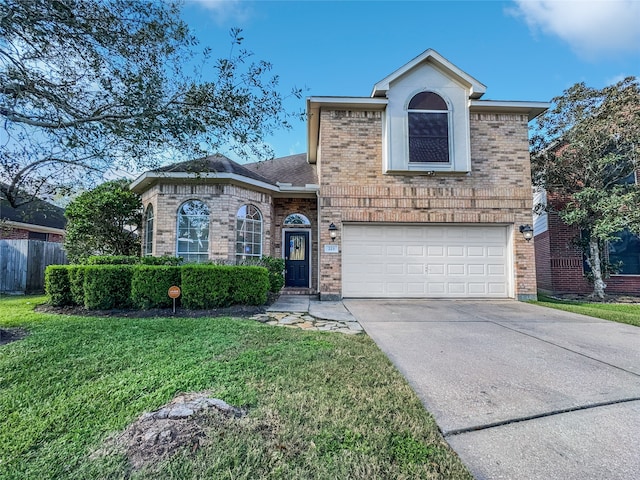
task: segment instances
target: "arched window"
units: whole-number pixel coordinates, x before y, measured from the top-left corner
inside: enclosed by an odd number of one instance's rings
[[[449,141],[449,109],[444,99],[434,92],[421,92],[414,96],[409,103],[408,110],[409,161],[415,163],[436,163],[441,164],[450,162]]]
[[[241,260],[249,258],[260,258],[262,255],[262,216],[258,208],[252,205],[243,205],[237,212],[236,252],[236,259]]]
[[[144,221],[144,229],[143,252],[143,256],[151,256],[153,252],[153,233],[154,213],[152,204],[149,204],[146,211]]]
[[[284,221],[284,226],[310,226],[310,222],[307,217],[298,213],[294,213],[287,216]]]
[[[182,257],[186,263],[198,263],[208,260],[209,238],[209,209],[204,203],[198,200],[189,200],[181,205],[178,210],[177,227],[177,256]]]

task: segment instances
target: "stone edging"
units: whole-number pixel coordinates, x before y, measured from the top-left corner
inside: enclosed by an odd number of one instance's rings
[[[317,318],[306,312],[266,312],[268,313],[254,315],[250,318],[265,324],[276,326],[280,326],[305,330],[320,331],[329,331],[342,333],[352,335],[362,333],[364,330],[357,321],[336,321]]]

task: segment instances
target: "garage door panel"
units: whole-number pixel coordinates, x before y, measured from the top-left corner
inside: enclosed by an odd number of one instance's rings
[[[463,264],[450,264],[448,265],[447,266],[447,274],[450,276],[462,276],[466,274],[465,269],[465,265]]]
[[[425,267],[424,264],[420,263],[421,264],[408,264],[407,267],[407,274],[410,275],[423,275],[425,271]]]
[[[487,270],[486,269],[484,264],[472,264],[468,265],[468,274],[471,276],[477,275],[481,276],[485,275]]]
[[[507,228],[502,226],[426,225],[353,225],[345,224],[343,232],[343,296],[378,297],[469,297],[508,297],[510,290],[510,265]]]
[[[403,264],[387,264],[386,267],[386,273],[389,274],[400,274],[404,275],[405,273],[405,265]]]

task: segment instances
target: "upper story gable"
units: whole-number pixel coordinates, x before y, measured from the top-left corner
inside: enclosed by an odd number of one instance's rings
[[[375,85],[371,94],[372,98],[387,98],[388,102],[383,123],[383,164],[385,173],[466,172],[471,170],[470,150],[469,99],[479,99],[487,89],[482,83],[453,65],[433,50],[429,49]]]
[[[438,173],[465,174],[472,171],[472,139],[470,121],[472,113],[515,114],[526,115],[530,121],[549,107],[547,102],[481,101],[487,86],[448,61],[434,50],[429,49],[375,84],[370,97],[312,97],[307,100],[308,124],[309,163],[315,163],[320,153],[320,114],[322,110],[378,111],[382,114],[381,132],[382,144],[381,173],[404,175],[432,175]]]

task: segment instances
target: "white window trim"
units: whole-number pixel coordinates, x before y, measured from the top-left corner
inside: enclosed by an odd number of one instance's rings
[[[211,226],[210,217],[210,210],[207,204],[201,200],[195,198],[191,198],[181,203],[177,210],[176,221],[176,256],[179,257],[187,258],[191,256],[198,256],[198,263],[199,263],[209,260],[209,254],[211,233],[210,230]],[[207,229],[209,230],[207,240],[207,248],[206,252],[180,252],[180,239],[179,235],[180,231],[180,218],[182,214],[180,212],[185,204],[189,202],[198,202],[203,204],[207,209]],[[196,216],[192,215],[183,215],[190,218]],[[198,215],[199,218],[205,215]]]
[[[236,212],[235,221],[236,226],[234,247],[236,261],[251,258],[261,259],[263,257],[264,245],[264,216],[259,208],[252,204],[248,203],[240,206]],[[239,243],[238,238],[239,231],[238,226],[238,221],[242,219],[238,216],[238,212],[244,207],[250,207],[250,206],[256,209],[260,218],[259,220],[249,219],[245,216],[242,220],[254,223],[259,223],[260,227],[260,243],[259,241],[260,252],[258,255],[254,254],[245,254],[247,253],[240,254],[236,251]],[[252,242],[251,245],[259,245]]]

